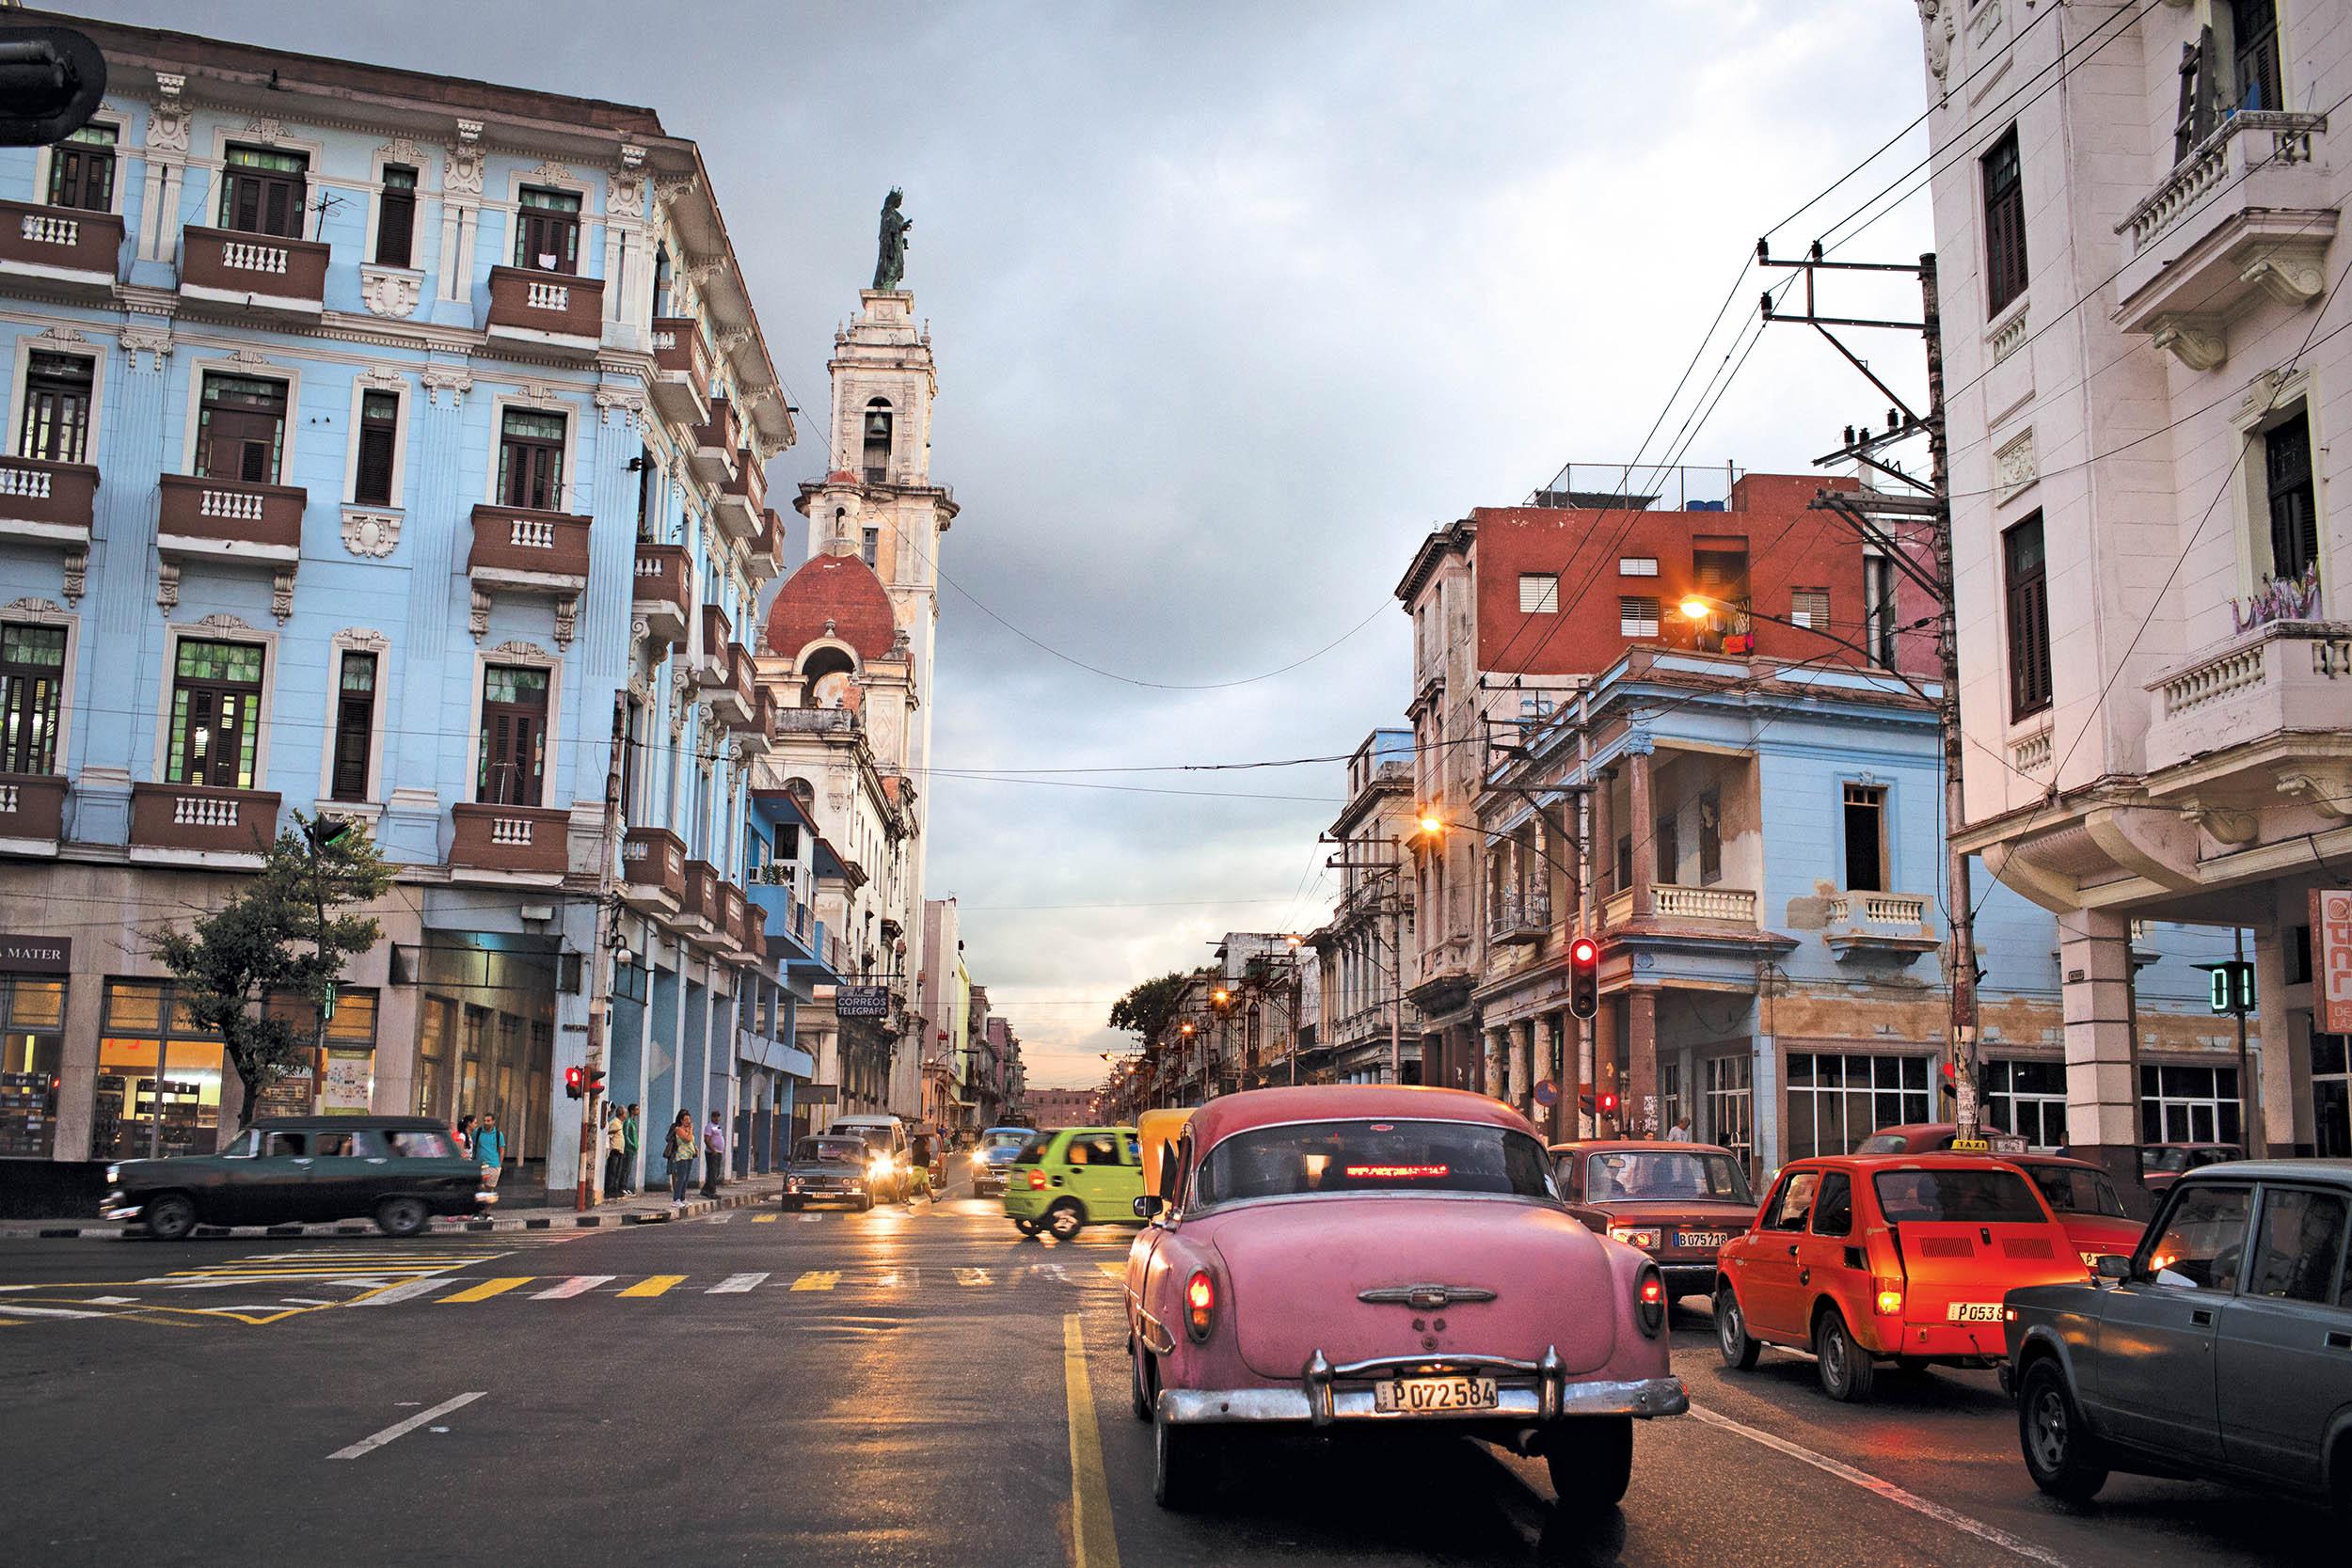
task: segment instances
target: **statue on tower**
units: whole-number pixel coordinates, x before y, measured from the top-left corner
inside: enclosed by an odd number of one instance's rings
[[[904,276],[906,238],[913,222],[901,213],[902,191],[894,186],[886,198],[881,212],[877,264],[872,288],[876,291],[897,291]]]

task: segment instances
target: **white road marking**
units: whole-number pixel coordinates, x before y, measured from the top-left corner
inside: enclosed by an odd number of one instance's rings
[[[611,1282],[616,1275],[575,1275],[538,1292],[533,1292],[529,1299],[541,1300],[558,1300],[570,1299],[585,1293],[599,1285]]]
[[[135,1304],[138,1298],[129,1296],[114,1295],[87,1298],[92,1305],[122,1305]]]
[[[989,1270],[976,1267],[955,1267],[952,1271],[960,1285],[970,1287],[987,1286],[992,1282]]]
[[[739,1293],[750,1291],[770,1277],[768,1272],[757,1272],[734,1275],[707,1290],[705,1293]]]
[[[1032,1278],[1041,1278],[1063,1284],[1072,1283],[1062,1265],[1056,1263],[1030,1264],[1029,1272]]]
[[[730,1222],[734,1215],[730,1213],[720,1213],[709,1217],[707,1223],[714,1225],[723,1225]]]
[[[411,1280],[392,1286],[362,1300],[348,1304],[359,1307],[385,1306],[407,1300],[450,1287],[457,1281],[448,1278],[429,1277]]]
[[[419,1413],[326,1456],[329,1460],[350,1460],[359,1458],[410,1432],[485,1396],[487,1391],[471,1391],[457,1396]]]
[[[0,1312],[15,1315],[35,1316],[66,1319],[88,1319],[106,1316],[103,1313],[0,1302]]]
[[[2045,1549],[1979,1520],[1913,1494],[1896,1484],[1774,1434],[1740,1423],[1716,1412],[1694,1404],[1688,1410],[1691,1418],[1746,1438],[1862,1488],[1901,1507],[1974,1536],[2018,1556],[2052,1568],[2069,1568],[2064,1560]]]

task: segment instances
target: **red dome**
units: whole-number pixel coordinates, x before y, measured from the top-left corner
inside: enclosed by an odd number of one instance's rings
[[[834,623],[832,636],[853,649],[862,661],[886,657],[895,642],[897,627],[889,596],[873,570],[857,555],[822,555],[807,561],[781,587],[768,612],[767,643],[771,653],[796,658],[806,644],[825,637],[827,621]]]

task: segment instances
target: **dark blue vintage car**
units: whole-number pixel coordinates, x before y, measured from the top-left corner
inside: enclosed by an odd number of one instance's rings
[[[422,1117],[346,1116],[258,1119],[216,1154],[124,1161],[109,1166],[102,1216],[129,1221],[157,1239],[179,1240],[199,1224],[234,1227],[370,1217],[388,1234],[411,1237],[425,1230],[433,1215],[469,1215],[497,1201],[496,1193],[482,1189],[479,1169],[442,1123]]]

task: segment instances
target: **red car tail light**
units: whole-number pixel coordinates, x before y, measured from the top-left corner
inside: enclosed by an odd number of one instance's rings
[[[1903,1310],[1905,1280],[1899,1277],[1875,1276],[1872,1282],[1876,1295],[1876,1313],[1884,1316],[1899,1316]]]
[[[1032,1169],[1027,1174],[1027,1184],[1031,1190],[1041,1191],[1047,1187],[1047,1179],[1041,1169]]]
[[[1637,1306],[1640,1324],[1645,1335],[1655,1338],[1661,1331],[1665,1322],[1667,1307],[1666,1292],[1661,1276],[1654,1265],[1644,1269],[1638,1276]]]
[[[1189,1337],[1196,1342],[1205,1341],[1212,1330],[1216,1293],[1212,1277],[1204,1271],[1195,1271],[1186,1282],[1184,1292],[1185,1322]]]

